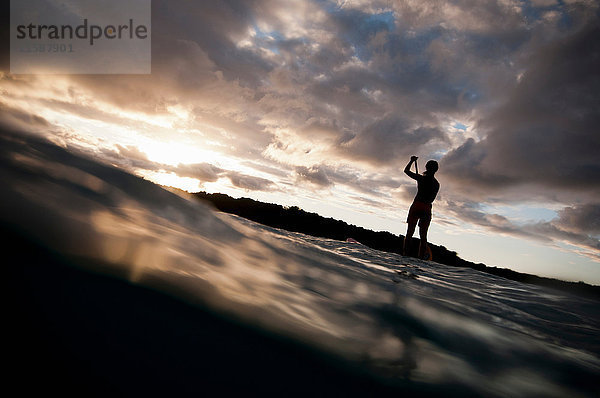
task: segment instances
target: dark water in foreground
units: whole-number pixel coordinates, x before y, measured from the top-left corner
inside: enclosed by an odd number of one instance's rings
[[[12,287],[12,294],[52,318],[52,335],[64,339],[78,358],[104,357],[102,366],[119,368],[119,358],[147,370],[154,380],[167,371],[174,389],[198,385],[210,380],[221,380],[225,389],[244,379],[246,391],[264,391],[265,384],[302,388],[317,394],[362,386],[380,393],[402,391],[415,395],[536,396],[597,396],[600,371],[600,309],[595,301],[505,279],[466,268],[454,268],[374,250],[358,245],[277,230],[213,211],[207,206],[176,196],[151,183],[28,137],[5,134],[0,140],[0,169],[3,185],[0,213],[2,224],[51,250],[57,260],[47,261],[43,249],[27,249],[29,261],[38,265],[21,272],[15,259],[10,267],[26,285]],[[204,374],[195,374],[193,354],[210,357],[214,366],[202,365]],[[72,275],[78,267],[110,278]],[[223,347],[222,358],[232,358],[237,364],[214,364],[221,352],[213,347]],[[69,331],[71,325],[89,325],[87,335]],[[106,375],[106,385],[127,385],[125,380]],[[155,300],[158,309],[139,314]],[[108,364],[104,353],[111,352],[116,363]],[[8,247],[18,259],[19,246]],[[181,359],[181,369],[169,365]],[[318,389],[332,379],[337,384]],[[78,380],[87,380],[81,368]],[[105,305],[113,310],[97,311]],[[160,365],[169,362],[168,371]]]

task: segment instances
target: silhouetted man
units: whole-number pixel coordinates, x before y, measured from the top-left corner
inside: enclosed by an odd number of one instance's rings
[[[440,187],[439,183],[434,176],[438,169],[438,163],[433,160],[429,160],[426,165],[426,170],[422,175],[418,174],[418,168],[416,164],[418,157],[412,155],[410,161],[407,165],[404,170],[406,174],[417,181],[418,190],[409,211],[407,220],[408,226],[406,235],[403,246],[403,255],[407,255],[411,239],[414,233],[418,221],[419,223],[420,244],[419,247],[419,258],[425,258],[427,247],[427,234],[432,215],[431,211],[432,207],[432,203],[436,197]],[[414,162],[416,174],[409,170]]]

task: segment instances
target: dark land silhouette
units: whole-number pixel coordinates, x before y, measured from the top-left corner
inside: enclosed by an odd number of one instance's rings
[[[247,198],[234,198],[225,194],[198,192],[192,194],[195,198],[212,203],[215,208],[223,212],[234,214],[268,226],[295,232],[299,232],[314,236],[344,241],[348,238],[352,238],[368,247],[383,251],[401,254],[404,240],[404,236],[382,231],[373,231],[338,220],[321,216],[315,213],[307,212],[296,206],[288,207],[269,203],[265,203]],[[592,285],[582,282],[571,282],[519,272],[509,269],[486,265],[482,263],[476,263],[460,258],[455,251],[450,250],[443,246],[428,243],[431,249],[434,261],[449,266],[466,267],[516,281],[547,287],[596,299],[600,299],[600,286]],[[413,237],[408,255],[414,257],[418,257],[419,239]]]

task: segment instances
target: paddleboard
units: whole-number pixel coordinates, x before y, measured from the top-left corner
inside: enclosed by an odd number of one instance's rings
[[[432,260],[432,253],[431,249],[429,245],[427,245],[426,248],[424,256],[424,258],[422,259],[430,261]]]

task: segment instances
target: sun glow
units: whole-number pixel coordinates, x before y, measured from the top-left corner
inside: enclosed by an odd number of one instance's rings
[[[188,192],[196,192],[200,189],[202,185],[200,181],[196,179],[187,177],[181,177],[173,173],[161,172],[156,172],[143,170],[136,173],[144,178],[157,184],[167,186],[178,188],[184,190]]]
[[[227,165],[228,168],[232,168],[232,164],[236,161],[220,153],[203,148],[197,143],[190,143],[188,144],[174,141],[168,142],[148,139],[138,143],[138,148],[146,154],[151,161],[170,165],[204,163],[209,163],[219,167]]]

